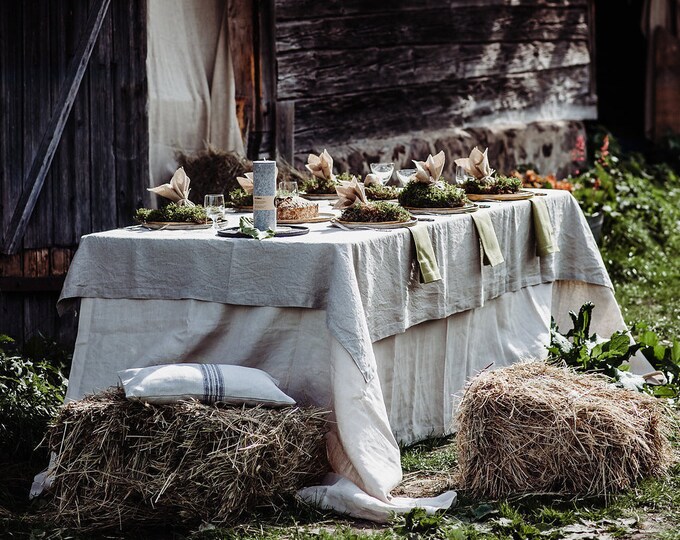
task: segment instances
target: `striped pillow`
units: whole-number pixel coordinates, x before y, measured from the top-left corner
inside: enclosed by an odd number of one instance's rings
[[[295,401],[278,388],[278,381],[262,370],[242,366],[215,364],[181,363],[154,366],[143,368],[135,368],[119,371],[118,375],[128,399],[138,399],[149,403],[162,404],[172,403],[180,400],[195,399],[204,403],[222,402],[237,405],[256,405],[260,404],[271,407],[295,405]]]

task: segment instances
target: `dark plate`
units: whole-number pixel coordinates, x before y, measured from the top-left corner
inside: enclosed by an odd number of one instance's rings
[[[308,234],[310,230],[307,226],[286,225],[286,226],[280,228],[285,230],[275,232],[275,237],[288,237]],[[253,238],[248,235],[241,233],[239,227],[229,227],[227,228],[218,230],[217,235],[222,237],[235,238]]]

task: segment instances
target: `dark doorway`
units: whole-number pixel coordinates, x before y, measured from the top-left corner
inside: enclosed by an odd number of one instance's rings
[[[599,123],[611,131],[623,146],[633,150],[640,150],[645,145],[644,130],[644,109],[646,41],[641,28],[643,0],[595,0],[595,57]]]

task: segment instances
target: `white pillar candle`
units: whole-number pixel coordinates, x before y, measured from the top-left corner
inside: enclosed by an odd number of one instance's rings
[[[267,160],[253,161],[253,219],[255,228],[261,231],[265,231],[269,229],[276,230],[276,210],[274,202],[276,191],[276,162]]]

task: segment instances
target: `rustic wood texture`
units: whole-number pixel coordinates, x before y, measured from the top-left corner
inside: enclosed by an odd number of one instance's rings
[[[504,118],[546,114],[555,120],[590,117],[594,114],[595,97],[592,91],[588,0],[448,0],[343,1],[277,0],[276,44],[278,69],[277,106],[284,107],[294,102],[294,146],[297,157],[331,146],[401,135],[408,139],[410,133],[482,124]]]
[[[14,258],[0,256],[0,278],[19,278],[13,290],[54,289],[67,271],[73,251],[82,235],[131,223],[134,209],[148,202],[148,125],[146,113],[146,0],[112,0],[56,152],[21,245],[22,251]],[[42,134],[53,111],[58,93],[85,27],[89,11],[96,0],[2,0],[0,7],[0,239],[6,235]],[[55,317],[52,322],[43,326],[72,342],[75,337],[75,320],[59,321],[55,311],[56,293],[32,295],[0,289],[0,331],[21,340],[42,325],[28,320]],[[43,248],[50,248],[46,258]]]
[[[254,83],[255,75],[254,28],[253,23],[255,14],[253,0],[228,0],[228,8],[229,45],[232,58],[235,86],[235,94],[237,105],[237,115],[243,140],[248,141],[249,130],[254,127],[255,111],[255,88]]]
[[[670,133],[680,133],[680,38],[676,37],[666,30],[658,28],[654,36],[655,58],[654,98],[654,138],[658,140]]]

